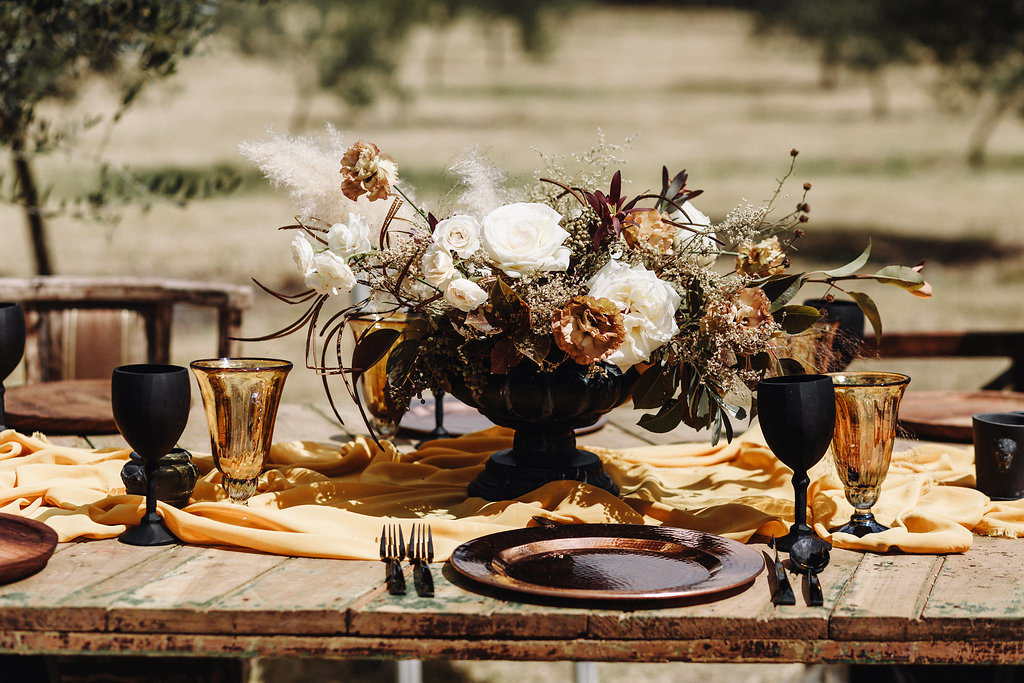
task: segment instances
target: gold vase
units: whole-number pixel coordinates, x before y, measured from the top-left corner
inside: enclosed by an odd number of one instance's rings
[[[364,370],[358,380],[359,400],[369,416],[371,426],[378,437],[391,438],[397,433],[400,422],[409,406],[397,405],[387,390],[387,362],[391,352],[387,352],[370,367]],[[404,333],[409,325],[410,316],[402,311],[383,314],[368,314],[350,318],[347,322],[357,341],[377,330],[388,329]]]

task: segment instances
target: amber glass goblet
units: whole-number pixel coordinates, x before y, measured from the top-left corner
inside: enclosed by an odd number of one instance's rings
[[[293,365],[286,360],[251,358],[219,358],[193,361],[190,366],[197,378],[211,435],[211,446],[216,467],[222,473],[222,482],[229,499],[242,505],[255,493],[258,479],[264,468],[272,442],[275,422],[286,377]]]
[[[881,486],[887,475],[896,434],[899,403],[910,380],[907,375],[885,372],[846,372],[830,374],[835,388],[836,422],[832,451],[838,474],[844,486],[846,499],[855,509],[850,521],[836,530],[861,537],[888,529],[876,521],[871,510],[879,498]]]
[[[385,439],[393,437],[398,431],[400,421],[409,406],[397,405],[387,391],[387,364],[390,351],[362,373],[358,380],[358,388],[360,400],[370,419],[370,425],[378,436]],[[402,311],[383,314],[366,314],[351,318],[347,322],[357,341],[377,331],[386,329],[404,333],[409,325],[410,316]]]
[[[777,458],[793,470],[792,480],[795,496],[794,523],[787,534],[775,540],[778,549],[789,552],[798,539],[808,537],[817,538],[806,519],[807,503],[807,491],[809,484],[808,469],[822,459],[832,439],[835,422],[835,400],[832,380],[826,375],[791,375],[764,379],[758,384],[757,397],[759,421],[767,444]]]
[[[111,403],[114,420],[124,439],[144,460],[147,485],[146,494],[146,511],[140,523],[121,534],[118,540],[127,544],[145,546],[170,544],[179,541],[167,528],[156,510],[157,496],[157,469],[161,458],[170,452],[185,428],[190,410],[190,387],[187,368],[171,365],[142,364],[121,366],[113,370],[111,384]]]

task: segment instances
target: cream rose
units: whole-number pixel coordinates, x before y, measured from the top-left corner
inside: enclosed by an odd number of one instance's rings
[[[710,230],[711,224],[711,219],[688,201],[681,206],[682,211],[677,211],[671,214],[670,219],[677,223],[689,226],[692,229],[682,228],[676,228],[674,236],[674,250],[676,254],[690,255],[695,258],[701,266],[710,266],[716,260],[719,247],[713,238],[713,234]]]
[[[558,225],[562,217],[558,212],[543,204],[518,202],[500,207],[487,215],[482,222],[481,240],[484,251],[508,276],[517,277],[530,270],[553,271],[565,271],[568,267],[571,251],[562,245],[569,236],[568,232]]]
[[[474,282],[466,278],[458,278],[450,283],[444,293],[444,298],[446,302],[462,311],[469,312],[474,310],[487,301],[488,297],[487,292]]]
[[[291,244],[291,250],[294,261],[300,272],[304,275],[313,268],[313,261],[315,254],[314,247],[309,238],[303,233],[299,233],[294,238]]]
[[[315,254],[312,263],[312,268],[305,273],[305,283],[319,294],[330,294],[335,295],[352,290],[356,283],[355,275],[343,258],[328,250]]]
[[[631,267],[620,262],[612,260],[601,269],[589,282],[589,297],[609,299],[617,305],[622,314],[625,337],[624,343],[606,359],[623,370],[650,358],[651,353],[669,341],[679,330],[675,320],[675,313],[681,302],[681,296],[670,284],[660,279],[641,265]]]
[[[326,237],[328,248],[346,260],[359,253],[371,251],[371,245],[369,237],[370,228],[368,223],[362,215],[351,214],[347,225],[343,223],[335,223],[329,230]]]
[[[476,218],[466,215],[455,215],[437,223],[432,234],[432,239],[435,244],[441,246],[465,259],[471,257],[480,247],[480,225]]]
[[[421,260],[421,266],[424,280],[435,287],[445,287],[449,282],[461,276],[455,266],[452,256],[447,249],[433,243],[426,250]]]

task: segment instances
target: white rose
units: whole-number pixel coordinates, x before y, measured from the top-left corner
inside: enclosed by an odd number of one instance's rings
[[[543,204],[519,202],[503,206],[491,212],[483,219],[481,237],[483,248],[490,258],[510,277],[520,277],[524,272],[535,269],[543,271],[565,271],[568,267],[571,251],[562,245],[570,234],[558,225],[562,217],[558,212]]]
[[[432,238],[434,243],[456,253],[462,258],[468,258],[480,249],[480,224],[474,217],[466,215],[455,215],[437,223],[432,234]]]
[[[356,283],[355,275],[344,259],[331,251],[327,250],[315,254],[312,264],[312,268],[305,273],[305,283],[319,294],[328,294],[336,295],[342,292],[350,292]]]
[[[616,304],[622,313],[626,340],[607,360],[624,369],[649,359],[651,353],[669,341],[679,330],[675,320],[675,314],[681,302],[681,296],[670,284],[660,279],[641,265],[631,267],[614,260],[604,266],[589,282],[589,296],[596,298],[607,298]]]
[[[459,310],[469,312],[474,310],[487,301],[488,297],[487,292],[474,282],[466,278],[459,278],[449,284],[444,294],[445,301]]]
[[[459,277],[459,273],[455,267],[452,256],[447,249],[436,244],[431,244],[426,250],[421,260],[421,266],[424,278],[428,283],[436,287],[443,287],[455,278]]]
[[[714,238],[714,234],[710,232],[711,222],[709,217],[687,201],[681,207],[682,211],[676,211],[669,216],[671,221],[689,226],[693,229],[677,228],[675,232],[673,250],[678,254],[686,254],[694,257],[699,264],[705,267],[710,266],[716,260],[719,247]]]
[[[300,272],[304,275],[314,267],[312,265],[315,254],[314,246],[309,239],[304,233],[299,233],[294,238],[291,244],[291,250],[294,261]]]
[[[359,253],[371,251],[371,244],[369,238],[369,224],[363,216],[355,214],[351,214],[347,225],[343,223],[336,223],[332,225],[327,234],[327,246],[339,256],[346,260]]]

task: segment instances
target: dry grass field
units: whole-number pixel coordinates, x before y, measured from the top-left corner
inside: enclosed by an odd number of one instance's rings
[[[866,83],[847,73],[835,90],[820,90],[814,51],[783,39],[753,40],[745,17],[722,12],[604,9],[576,13],[557,28],[555,50],[545,61],[532,61],[509,47],[500,67],[493,64],[478,26],[463,22],[441,35],[417,34],[405,54],[400,79],[413,97],[405,103],[386,102],[357,115],[326,95],[315,101],[312,120],[332,123],[350,138],[372,140],[398,160],[401,169],[427,199],[443,185],[442,169],[464,148],[475,143],[514,177],[528,177],[542,162],[538,152],[565,156],[592,148],[602,130],[609,142],[633,141],[621,154],[631,193],[657,185],[662,165],[690,171],[690,186],[706,189],[697,205],[718,220],[740,199],[767,200],[788,166],[790,148],[801,150],[791,189],[794,203],[804,180],[812,183],[812,218],[797,267],[844,263],[872,239],[879,264],[928,260],[926,274],[936,290],[933,299],[923,302],[889,286],[872,288],[889,330],[1020,329],[1024,324],[1024,127],[1018,119],[1003,120],[992,141],[988,166],[970,171],[963,160],[972,117],[939,109],[930,93],[933,73],[900,68],[887,73],[893,108],[888,118],[873,118]],[[247,282],[253,275],[273,287],[298,288],[288,247],[291,235],[275,230],[293,215],[287,196],[255,181],[236,147],[241,140],[285,131],[294,102],[292,79],[281,67],[238,58],[224,43],[211,43],[204,55],[183,64],[178,76],[151,89],[115,129],[105,155],[140,169],[205,169],[224,163],[246,172],[248,179],[236,194],[179,207],[164,205],[145,213],[129,209],[115,228],[63,218],[51,222],[51,236],[58,272],[71,274],[107,273]],[[20,214],[6,206],[0,212],[5,238],[4,275],[28,275],[32,267]],[[515,669],[473,664],[463,680],[568,680],[569,666],[521,664]],[[95,140],[87,138],[76,153],[51,157],[41,167],[41,175],[63,188],[90,183],[86,153]],[[976,387],[976,368],[950,370],[935,363],[903,363],[918,389]],[[692,680],[709,675],[704,667],[657,665],[646,670],[606,665],[604,680]],[[299,313],[261,294],[244,327],[253,336],[275,329]],[[822,676],[821,670],[798,667],[742,667],[715,670],[729,680],[797,680]],[[213,351],[213,340],[194,333],[203,321],[189,319],[173,353],[180,363]],[[250,353],[302,360],[302,341],[297,338],[249,345]],[[301,369],[290,376],[286,400],[319,397],[319,381]],[[443,70],[430,70],[426,57],[442,45]],[[85,101],[91,109],[108,106],[99,87]]]

